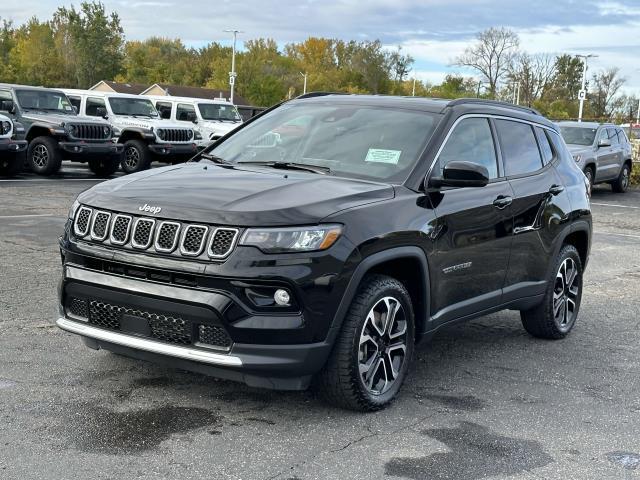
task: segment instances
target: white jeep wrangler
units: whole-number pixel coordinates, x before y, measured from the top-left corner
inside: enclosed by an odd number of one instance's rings
[[[124,151],[121,165],[124,172],[131,173],[147,169],[153,160],[171,163],[177,163],[190,159],[198,150],[197,145],[202,139],[202,135],[192,127],[162,120],[152,103],[148,98],[142,96],[87,90],[62,89],[81,115],[105,118],[112,126],[118,143],[124,144]]]
[[[17,140],[15,136],[19,133],[24,133],[24,128],[19,125],[15,126],[11,119],[4,115],[0,114],[0,176],[13,176],[20,172],[23,166],[25,158],[24,153],[27,147],[27,140]]]

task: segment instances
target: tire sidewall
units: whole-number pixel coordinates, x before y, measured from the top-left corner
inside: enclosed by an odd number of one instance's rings
[[[410,297],[404,288],[390,286],[377,290],[375,295],[370,297],[365,306],[357,309],[359,320],[356,325],[356,330],[353,334],[353,341],[351,347],[350,363],[349,367],[356,382],[359,395],[367,403],[375,408],[381,408],[393,400],[398,393],[406,378],[413,354],[415,341],[415,317]],[[392,387],[385,393],[376,395],[369,392],[362,381],[359,371],[359,344],[361,332],[369,312],[379,300],[390,296],[397,298],[406,312],[407,322],[406,355],[399,374]]]
[[[42,175],[48,175],[56,172],[60,167],[61,160],[59,150],[58,152],[56,141],[48,137],[38,137],[29,144],[27,158],[27,162],[31,170],[35,173]],[[43,166],[36,165],[33,159],[34,151],[39,145],[45,148],[48,156],[47,163]]]

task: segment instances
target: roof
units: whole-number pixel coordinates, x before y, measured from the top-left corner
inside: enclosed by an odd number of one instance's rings
[[[25,89],[32,90],[51,91],[55,91],[59,92],[63,90],[59,88],[54,88],[38,86],[32,86],[28,85],[16,84],[0,83],[0,87],[3,87],[11,89]]]
[[[160,101],[170,101],[190,103],[197,101],[201,102],[214,103],[218,104],[222,103],[230,105],[230,102],[225,98],[218,98],[212,99],[196,97],[184,97],[169,95],[170,96],[157,95],[145,94],[141,94],[141,96],[155,100]]]
[[[97,90],[68,89],[59,89],[64,92],[68,95],[79,94],[96,97],[110,97],[125,98],[144,99],[149,100],[149,97],[142,97],[139,95],[130,94]]]
[[[89,88],[89,90],[93,90],[101,84],[105,84],[113,90],[118,93],[124,93],[137,95],[147,89],[147,85],[138,83],[122,83],[113,81],[101,80],[101,81]]]
[[[141,94],[145,94],[154,87],[157,86],[163,89],[169,96],[173,96],[195,98],[200,98],[213,100],[221,98],[230,98],[230,92],[227,90],[221,90],[198,87],[174,85],[162,83],[157,83],[145,89]],[[234,104],[239,105],[249,105],[248,101],[242,97],[234,94]]]
[[[588,122],[568,121],[560,121],[555,123],[559,126],[568,126],[575,127],[592,128],[596,129],[602,125],[611,126],[615,126],[610,123]]]

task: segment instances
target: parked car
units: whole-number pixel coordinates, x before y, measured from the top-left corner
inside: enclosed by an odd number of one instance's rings
[[[524,329],[537,338],[565,338],[577,321],[582,295],[583,273],[589,257],[592,224],[586,179],[570,155],[555,126],[535,111],[487,100],[449,100],[348,95],[306,96],[281,105],[240,127],[185,165],[102,183],[80,194],[70,210],[60,245],[64,265],[57,326],[82,337],[88,346],[268,388],[303,389],[312,384],[331,403],[356,410],[377,410],[391,402],[405,379],[416,341],[431,337],[439,328],[503,309],[519,310]],[[274,132],[292,124],[304,124],[305,134],[283,145]]]
[[[28,141],[27,162],[28,167],[37,174],[48,175],[56,173],[60,168],[63,159],[81,162],[88,162],[91,170],[99,176],[109,176],[117,170],[123,150],[122,146],[114,143],[112,127],[102,119],[91,119],[79,117],[64,93],[60,90],[18,85],[0,84],[0,112],[8,116],[22,127],[18,138]]]
[[[19,123],[16,127],[10,118],[4,115],[0,114],[0,176],[12,177],[21,171],[25,160],[25,153],[27,146],[26,140],[17,140],[17,134],[24,133],[24,129]]]
[[[180,163],[192,157],[197,151],[196,143],[202,139],[199,133],[193,129],[193,125],[186,126],[173,122],[163,121],[150,100],[142,96],[87,90],[63,89],[68,95],[70,100],[82,115],[104,118],[111,124],[117,137],[117,142],[125,147],[121,165],[124,172],[132,173],[147,169],[153,160],[169,163]]]
[[[161,118],[192,128],[199,133],[202,138],[197,142],[198,148],[204,148],[214,141],[225,135],[242,123],[242,119],[234,105],[224,99],[210,100],[184,97],[144,95],[151,99]]]
[[[621,128],[611,124],[603,124],[591,122],[559,122],[558,125],[561,133],[572,154],[574,159],[592,185],[600,183],[609,183],[615,192],[624,193],[629,185],[632,168],[632,147],[625,133]]]

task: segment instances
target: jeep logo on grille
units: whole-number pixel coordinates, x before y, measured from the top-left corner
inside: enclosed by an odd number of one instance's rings
[[[139,211],[148,212],[152,214],[156,214],[160,212],[161,211],[161,207],[157,206],[151,206],[145,203],[144,205],[139,207]]]

